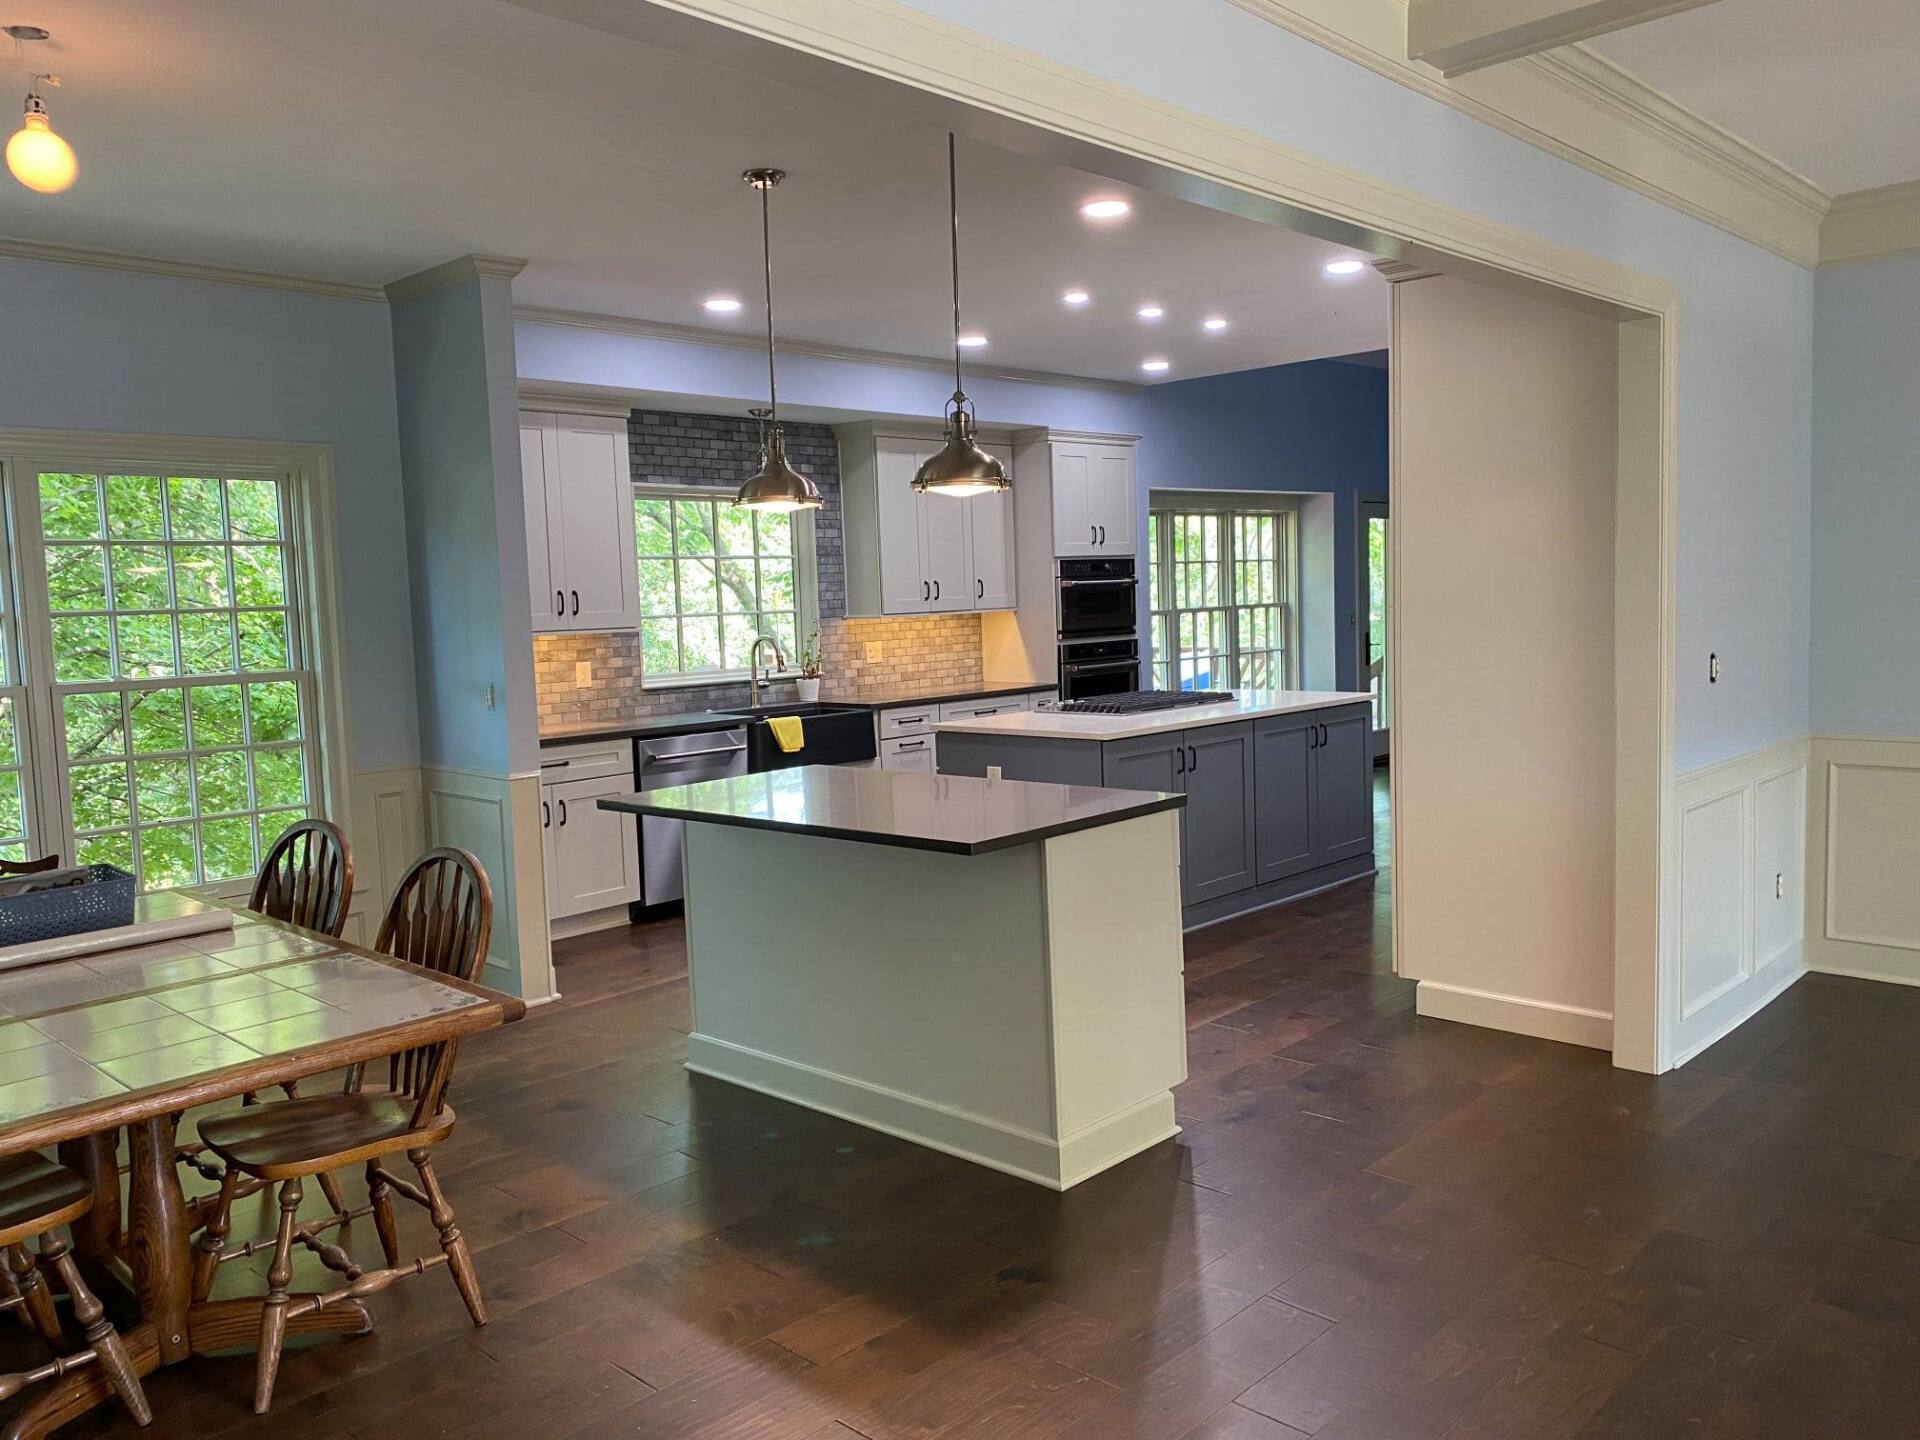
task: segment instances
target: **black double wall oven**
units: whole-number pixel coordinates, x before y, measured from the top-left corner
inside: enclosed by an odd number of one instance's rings
[[[1058,561],[1059,609],[1059,695],[1062,700],[1083,699],[1140,689],[1140,666],[1136,628],[1137,579],[1133,557],[1119,558],[1064,558]]]

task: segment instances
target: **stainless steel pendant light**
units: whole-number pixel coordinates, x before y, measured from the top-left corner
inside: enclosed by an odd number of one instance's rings
[[[763,424],[763,448],[761,469],[738,488],[733,505],[749,509],[776,512],[818,508],[823,504],[820,492],[811,480],[793,468],[786,459],[782,427],[778,421],[768,192],[786,177],[780,169],[758,168],[745,171],[742,178],[761,193],[767,327],[767,350],[769,401]]]
[[[971,402],[964,392],[961,373],[961,316],[958,249],[957,176],[954,134],[949,132],[948,143],[952,267],[955,388],[946,417],[946,438],[943,447],[920,466],[912,482],[913,491],[962,497],[1005,491],[1010,483],[1002,463],[980,447],[975,438],[975,417]]]

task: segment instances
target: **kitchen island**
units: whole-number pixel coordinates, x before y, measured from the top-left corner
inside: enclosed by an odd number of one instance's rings
[[[1063,1190],[1177,1133],[1171,1089],[1186,1076],[1178,863],[1178,793],[806,765],[600,800],[602,808],[683,820],[687,946],[693,1018],[687,1067]]]
[[[1362,692],[1247,690],[1221,702],[1117,715],[1040,710],[936,724],[940,773],[1181,792],[1189,798],[1180,821],[1181,879],[1184,923],[1189,929],[1370,875],[1375,872],[1373,818],[1370,696]]]

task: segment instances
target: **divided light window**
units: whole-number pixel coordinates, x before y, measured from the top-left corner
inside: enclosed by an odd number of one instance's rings
[[[108,862],[136,871],[146,889],[234,879],[254,874],[263,851],[289,824],[307,814],[318,769],[311,717],[314,675],[305,649],[288,482],[281,478],[212,474],[41,472],[36,479],[40,567],[27,573],[24,609],[42,629],[57,794],[77,862]],[[0,764],[18,756],[8,729]],[[0,779],[0,830],[10,820]]]
[[[733,508],[729,494],[636,485],[634,495],[644,681],[745,676],[749,667],[749,649],[758,635],[772,635],[792,663],[798,658],[797,639],[811,629],[814,611],[801,578],[802,542],[810,535],[810,521],[796,526],[792,516]]]
[[[1149,514],[1149,571],[1152,685],[1157,689],[1289,688],[1298,683],[1293,638],[1297,599],[1295,589],[1295,517],[1291,511],[1155,508]]]

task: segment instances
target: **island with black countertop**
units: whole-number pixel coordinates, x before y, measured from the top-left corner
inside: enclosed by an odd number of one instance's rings
[[[1247,690],[1221,703],[1121,714],[1074,713],[1044,709],[936,724],[940,773],[1182,792],[1187,798],[1180,825],[1183,920],[1189,929],[1375,873],[1370,696],[1362,692]]]
[[[691,1009],[687,1068],[867,1125],[1062,1190],[1178,1133],[1171,1091],[1186,1075],[1178,848],[1179,793],[811,765],[711,780],[600,801],[601,807],[682,821]]]

